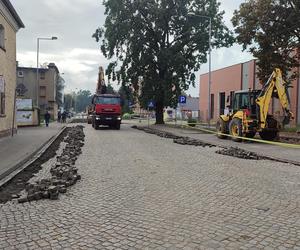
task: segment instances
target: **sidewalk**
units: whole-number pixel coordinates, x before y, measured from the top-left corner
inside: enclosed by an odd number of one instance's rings
[[[65,124],[53,122],[47,127],[30,127],[18,128],[18,133],[12,137],[8,137],[0,139],[0,180],[7,175],[14,171],[18,166],[23,164],[29,160],[30,156],[36,152],[63,128]]]

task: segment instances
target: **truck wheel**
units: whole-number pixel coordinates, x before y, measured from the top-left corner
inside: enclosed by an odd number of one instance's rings
[[[233,141],[240,142],[242,141],[242,139],[235,137],[238,136],[242,137],[243,136],[242,129],[242,122],[241,120],[237,118],[233,118],[229,124],[229,127],[230,135],[234,136],[232,137],[231,137]]]
[[[117,123],[115,126],[116,131],[117,130],[120,130],[120,123]]]
[[[95,120],[94,122],[94,126],[93,126],[95,130],[98,130],[99,129],[99,125]]]
[[[228,134],[226,127],[226,123],[220,118],[219,118],[216,124],[216,129],[218,133],[227,134]],[[223,139],[227,138],[227,136],[219,134],[217,134],[217,137],[221,139]]]
[[[278,136],[278,131],[276,130],[261,130],[263,131],[259,132],[260,137],[264,140],[272,141],[276,139]]]

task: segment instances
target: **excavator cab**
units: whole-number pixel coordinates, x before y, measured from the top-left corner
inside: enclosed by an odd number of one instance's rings
[[[256,102],[255,102],[260,92],[259,90],[249,90],[251,89],[247,90],[236,91],[233,96],[232,104],[233,104],[232,108],[232,112],[234,113],[240,110],[248,110],[248,113],[251,118],[257,118],[257,107],[258,109]]]

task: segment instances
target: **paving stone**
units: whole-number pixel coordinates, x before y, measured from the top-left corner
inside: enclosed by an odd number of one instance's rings
[[[296,249],[300,247],[300,193],[299,189],[300,169],[296,166],[263,160],[247,160],[215,154],[216,148],[175,144],[163,134],[161,138],[154,135],[135,130],[124,124],[120,131],[110,130],[95,130],[88,126],[84,129],[86,136],[82,153],[72,167],[76,167],[83,178],[64,193],[60,192],[60,200],[41,200],[28,203],[9,202],[0,206],[0,243],[5,247],[25,244],[28,249],[50,248],[55,249],[209,249]],[[56,179],[57,191],[64,185]],[[60,167],[70,158],[61,158]],[[77,175],[73,169],[72,176]]]

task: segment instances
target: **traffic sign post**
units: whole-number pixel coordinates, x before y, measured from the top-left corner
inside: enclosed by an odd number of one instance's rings
[[[180,96],[179,97],[179,103],[182,104],[186,104],[187,97],[182,95]]]
[[[151,109],[155,107],[155,104],[153,100],[150,100],[148,103],[148,128],[150,124],[150,116],[149,118],[150,112],[150,107]]]
[[[179,97],[178,101],[180,105],[181,117],[181,128],[182,126],[183,118],[183,114],[182,109],[185,104],[186,104],[187,98],[186,96],[183,95],[179,96]]]
[[[153,99],[152,101],[151,99],[148,103],[148,108],[154,108],[155,106]]]

